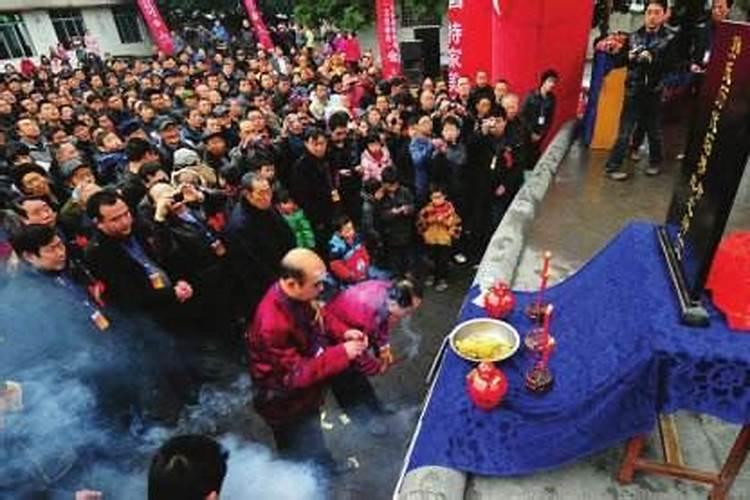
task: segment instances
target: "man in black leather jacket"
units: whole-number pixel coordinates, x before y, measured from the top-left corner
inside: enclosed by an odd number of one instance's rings
[[[624,107],[621,114],[617,141],[606,166],[608,175],[615,180],[626,180],[630,175],[621,168],[626,154],[631,136],[638,123],[644,128],[648,138],[650,155],[649,166],[644,173],[651,176],[660,174],[660,165],[663,155],[663,142],[661,130],[661,98],[663,87],[662,81],[669,64],[670,46],[673,36],[664,26],[666,11],[666,2],[662,0],[648,0],[646,6],[644,26],[629,35],[628,49],[621,54],[628,66]]]

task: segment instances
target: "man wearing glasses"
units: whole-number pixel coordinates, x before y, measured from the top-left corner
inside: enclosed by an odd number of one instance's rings
[[[331,331],[325,329],[316,301],[322,290],[327,273],[325,263],[313,251],[299,248],[289,251],[281,262],[281,277],[267,292],[258,307],[253,321],[246,335],[250,369],[256,391],[254,407],[272,429],[278,450],[283,457],[294,460],[312,460],[334,472],[344,472],[343,468],[337,466],[325,444],[320,424],[319,410],[322,403],[325,384],[349,367],[350,363],[368,348],[367,337],[359,330]]]

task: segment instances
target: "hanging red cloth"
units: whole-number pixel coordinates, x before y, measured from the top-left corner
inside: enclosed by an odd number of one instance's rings
[[[707,282],[707,287],[712,293],[713,302],[726,316],[729,327],[736,330],[750,331],[750,231],[732,233],[723,239],[715,255]]]
[[[273,49],[274,45],[267,28],[264,22],[255,0],[244,0],[244,4],[253,27],[254,32],[258,40],[265,50],[269,50]]]
[[[393,0],[376,0],[376,29],[380,54],[383,78],[388,79],[401,74],[401,59],[395,15],[395,6]]]
[[[174,50],[173,41],[168,27],[164,21],[159,11],[155,0],[137,0],[138,7],[147,26],[151,35],[152,39],[160,51],[167,55],[172,55]]]

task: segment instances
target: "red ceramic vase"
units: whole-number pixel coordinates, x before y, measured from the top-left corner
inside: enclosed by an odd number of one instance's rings
[[[508,285],[499,281],[487,291],[484,301],[484,307],[488,315],[493,318],[498,319],[504,318],[511,313],[515,305],[515,297],[512,291]]]
[[[470,398],[475,405],[483,410],[488,411],[498,406],[507,392],[508,388],[508,383],[507,378],[500,369],[490,362],[482,362],[467,375],[467,391]]]

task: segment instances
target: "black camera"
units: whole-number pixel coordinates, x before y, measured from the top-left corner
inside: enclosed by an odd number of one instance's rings
[[[172,197],[173,202],[176,203],[180,203],[184,201],[184,197],[183,193],[179,192]]]

